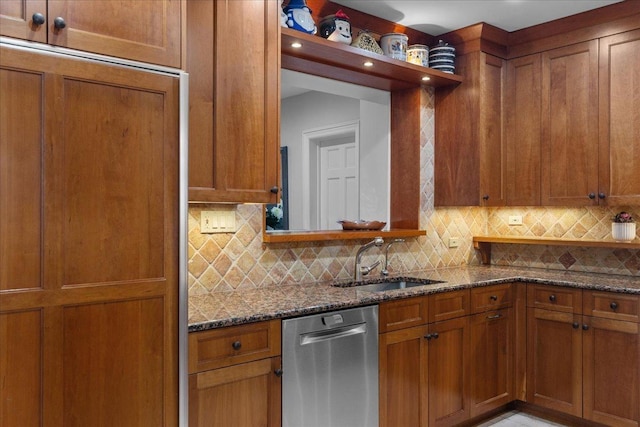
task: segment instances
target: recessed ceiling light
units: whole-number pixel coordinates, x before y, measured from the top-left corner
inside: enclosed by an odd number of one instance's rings
[[[366,67],[371,67],[375,64],[371,61],[367,61],[362,64]]]
[[[422,76],[422,81],[429,81],[430,79],[430,77],[428,76],[424,76],[423,78]]]
[[[294,48],[300,48],[302,47],[302,43],[298,42],[293,42],[292,44],[291,42],[291,47]]]

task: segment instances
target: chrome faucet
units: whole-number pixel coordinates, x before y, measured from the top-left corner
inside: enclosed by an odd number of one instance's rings
[[[361,266],[361,259],[364,252],[373,246],[380,247],[384,244],[384,240],[380,237],[376,237],[371,241],[360,247],[357,252],[355,260],[355,264],[354,279],[358,281],[362,280],[362,276],[369,274],[376,266],[380,264],[380,261],[376,261],[375,263],[370,266]]]
[[[390,247],[395,243],[400,243],[406,241],[403,239],[394,239],[394,240],[386,245],[385,254],[385,260],[384,267],[381,272],[382,277],[383,276],[388,276],[389,273],[388,268],[388,255]]]

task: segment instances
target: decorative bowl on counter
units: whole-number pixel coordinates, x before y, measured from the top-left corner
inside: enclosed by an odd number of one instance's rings
[[[375,221],[355,220],[357,221],[339,220],[338,223],[342,224],[343,230],[381,230],[386,224],[386,222]]]

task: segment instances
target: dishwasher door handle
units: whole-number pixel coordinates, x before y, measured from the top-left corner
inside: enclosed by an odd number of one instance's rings
[[[361,334],[365,334],[367,329],[366,323],[359,323],[361,324],[356,324],[333,329],[307,333],[300,335],[300,346],[346,337]]]

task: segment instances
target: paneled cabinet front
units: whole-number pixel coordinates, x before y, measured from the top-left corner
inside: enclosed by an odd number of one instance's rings
[[[178,225],[178,78],[57,55],[46,55],[0,46],[0,349],[0,423],[1,427],[119,425],[175,426],[178,421]]]
[[[189,200],[197,202],[250,202],[263,203],[274,202],[278,199],[279,129],[279,80],[280,66],[279,1],[245,0],[187,1],[187,70],[190,76],[189,100]]]
[[[181,64],[181,24],[182,2],[178,0],[155,0],[151,1],[129,0],[120,1],[110,0],[91,1],[65,0],[20,0],[8,1],[2,0],[0,4],[0,34],[7,36],[117,57],[179,68]]]

